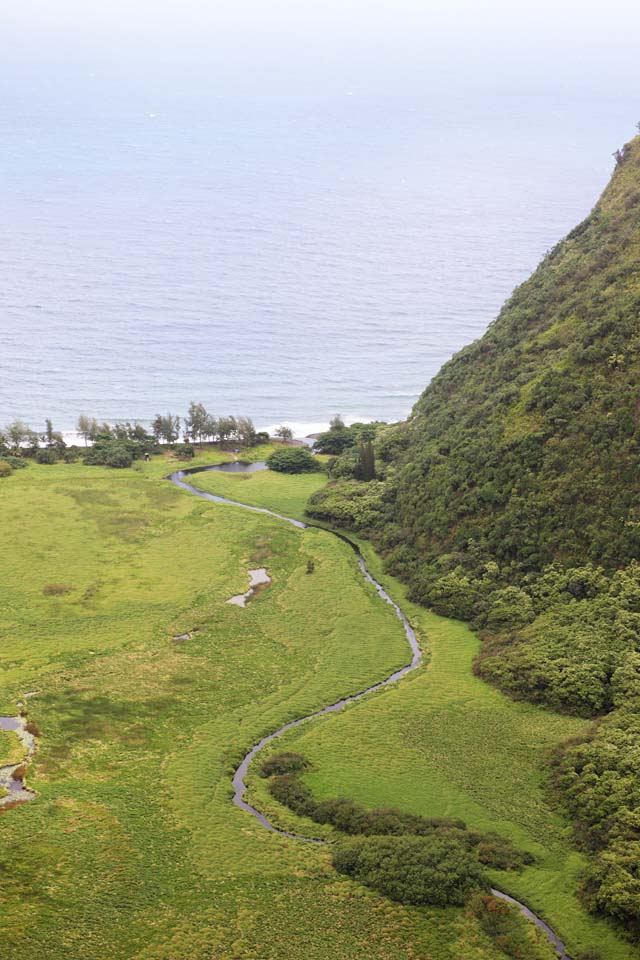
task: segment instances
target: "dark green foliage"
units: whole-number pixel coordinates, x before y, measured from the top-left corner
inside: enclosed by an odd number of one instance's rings
[[[274,451],[268,458],[266,462],[269,469],[280,472],[293,474],[300,473],[314,472],[321,469],[321,463],[304,447],[288,447]]]
[[[272,756],[266,759],[262,762],[260,770],[261,776],[266,778],[276,775],[282,775],[288,773],[299,772],[309,767],[309,762],[300,754],[292,752],[284,752]]]
[[[376,473],[375,466],[375,457],[373,444],[371,440],[367,439],[360,442],[358,446],[358,472],[357,479],[365,481],[370,481],[374,479]]]
[[[106,454],[104,461],[104,465],[115,468],[125,468],[131,466],[133,459],[133,455],[131,451],[120,445],[114,445]]]
[[[480,866],[466,848],[455,839],[446,837],[378,836],[371,838],[357,838],[339,842],[333,849],[332,860],[334,867],[341,872],[394,900],[408,904],[463,905],[473,890],[486,886]]]
[[[539,613],[534,622],[523,630],[486,640],[475,666],[476,672],[485,679],[498,683],[511,694],[549,705],[558,710],[590,716],[608,711],[614,706],[627,702],[637,682],[629,655],[640,646],[640,564],[634,563],[609,577],[603,571],[588,567],[563,572],[549,567],[530,589],[530,606]],[[489,621],[494,608],[492,605],[485,623]]]
[[[317,803],[310,791],[294,773],[287,773],[274,778],[269,785],[270,792],[277,801],[288,807],[300,816],[308,816],[314,819],[317,809]]]
[[[574,819],[577,837],[582,848],[595,855],[584,877],[583,894],[591,908],[614,915],[636,937],[640,936],[640,714],[637,692],[638,666],[639,655],[634,652],[627,657],[623,665],[616,673],[615,691],[618,697],[623,690],[631,693],[628,702],[595,727],[591,739],[565,744],[558,752],[553,765],[553,783],[564,806]]]
[[[337,456],[350,449],[355,448],[361,443],[370,442],[375,438],[379,428],[384,425],[380,423],[355,423],[348,427],[339,425],[318,437],[314,444],[314,450],[319,453]]]
[[[612,844],[591,862],[585,874],[582,890],[583,899],[592,910],[606,913],[612,916],[622,924],[629,935],[635,940],[640,939],[640,841],[618,840]]]
[[[55,464],[58,460],[58,456],[55,450],[51,448],[43,448],[38,450],[36,457],[36,461],[40,464]]]
[[[314,450],[319,453],[333,455],[338,455],[342,453],[347,449],[353,447],[357,441],[354,428],[345,428],[321,434],[316,440],[314,444]]]
[[[306,513],[311,517],[339,525],[362,531],[377,527],[385,523],[386,507],[384,500],[385,487],[383,483],[375,481],[364,483],[353,480],[343,482],[338,485],[330,484],[312,495],[307,504]]]
[[[2,453],[0,456],[0,461],[8,464],[13,469],[23,469],[28,465],[28,461],[24,458],[20,456],[16,456],[6,453]]]
[[[483,865],[502,870],[518,870],[524,865],[532,864],[535,859],[531,853],[519,850],[513,846],[512,842],[494,833],[481,834],[473,831],[470,835],[470,840],[475,846],[477,859]]]
[[[192,459],[195,455],[195,449],[192,444],[182,443],[180,444],[175,444],[174,451],[175,456],[179,459]]]
[[[143,458],[145,454],[159,453],[160,449],[153,438],[146,435],[141,428],[133,427],[129,424],[117,424],[112,430],[98,435],[92,446],[83,452],[84,463],[90,465],[102,465],[117,468],[129,467],[134,460]]]
[[[88,465],[102,465],[117,468],[123,468],[130,467],[133,461],[135,443],[109,439],[99,439],[84,455],[84,462]]]

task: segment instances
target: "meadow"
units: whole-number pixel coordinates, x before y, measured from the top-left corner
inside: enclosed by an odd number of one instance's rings
[[[271,471],[260,471],[255,473],[237,474],[220,472],[199,474],[191,481],[200,489],[256,506],[269,508],[288,516],[304,520],[306,503],[311,494],[326,485],[327,477],[324,472],[301,474],[288,474]],[[250,458],[255,461],[262,458],[254,455]],[[257,448],[264,453],[268,448]],[[319,457],[321,461],[329,458]],[[199,461],[194,461],[195,465],[199,465]]]
[[[39,732],[38,749],[26,777],[36,799],[0,814],[0,941],[2,952],[49,960],[73,956],[79,960],[170,960],[187,955],[194,960],[279,960],[372,957],[381,960],[499,960],[501,953],[462,909],[405,909],[334,873],[328,851],[272,835],[231,804],[231,773],[242,754],[264,732],[384,677],[408,658],[401,625],[361,577],[350,547],[320,529],[300,530],[269,517],[195,499],[162,479],[176,465],[159,458],[119,471],[81,465],[31,465],[1,482],[0,519],[5,547],[0,558],[1,714],[17,714],[17,703],[29,691],[28,716]],[[225,601],[247,588],[247,569],[266,565],[273,583],[243,610]],[[305,494],[290,477],[280,493],[264,487],[272,478],[252,485],[254,496],[281,510]],[[2,756],[10,754],[12,739],[2,733]],[[208,452],[199,462],[214,462],[222,456]]]
[[[546,756],[558,743],[585,732],[586,722],[508,698],[473,675],[470,666],[479,649],[479,640],[464,623],[442,618],[407,600],[406,587],[384,573],[381,561],[367,541],[358,541],[371,571],[403,608],[420,635],[427,665],[395,687],[354,705],[328,722],[322,720],[287,734],[272,751],[289,748],[303,754],[313,765],[303,778],[319,799],[345,795],[370,807],[394,805],[426,816],[459,817],[476,830],[495,830],[535,856],[535,863],[518,874],[493,874],[494,885],[525,902],[548,921],[574,953],[597,949],[610,960],[635,956],[636,950],[621,940],[611,925],[588,914],[575,895],[586,862],[571,843],[569,824],[551,806],[545,776]],[[197,477],[196,485],[221,495],[244,500],[238,491],[251,490],[251,502],[285,512],[272,476],[263,473],[251,474],[249,483],[237,477],[211,473]],[[299,829],[302,821],[270,797],[266,782],[254,773],[250,781],[251,801],[280,825],[290,830]],[[331,837],[331,829],[304,821],[303,828],[312,835]],[[308,482],[309,476],[290,479]]]

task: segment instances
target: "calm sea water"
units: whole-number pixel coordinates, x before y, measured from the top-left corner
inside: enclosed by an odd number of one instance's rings
[[[340,411],[347,419],[404,417],[427,382],[450,355],[484,331],[514,287],[528,275],[545,251],[589,211],[612,169],[611,151],[633,135],[635,108],[633,103],[548,100],[532,98],[454,99],[369,98],[346,94],[324,99],[287,97],[194,99],[180,104],[132,103],[95,112],[71,103],[44,111],[36,102],[6,107],[0,120],[2,203],[0,258],[0,424],[18,416],[38,428],[48,416],[59,429],[71,429],[81,411],[102,419],[149,419],[158,411],[184,412],[190,399],[202,400],[213,412],[251,415],[260,427],[288,421],[308,430]]]

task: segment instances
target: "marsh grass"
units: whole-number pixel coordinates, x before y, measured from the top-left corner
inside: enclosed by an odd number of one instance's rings
[[[419,949],[426,958],[435,949],[439,960],[457,960],[463,943],[471,960],[498,958],[477,925],[471,928],[460,911],[416,913],[361,894],[349,881],[337,882],[326,853],[270,835],[230,803],[230,774],[245,750],[265,731],[367,684],[395,668],[407,655],[398,622],[363,583],[350,549],[319,530],[300,531],[267,517],[199,501],[166,484],[167,460],[160,458],[137,469],[117,471],[73,465],[31,467],[12,479],[0,505],[2,531],[22,547],[0,558],[0,629],[2,633],[2,712],[13,713],[24,690],[38,688],[38,697],[28,701],[29,720],[42,734],[28,774],[37,798],[0,816],[1,942],[8,955],[19,952],[38,960],[115,958],[215,960],[288,958],[406,960]],[[272,587],[243,610],[223,602],[246,585],[247,562],[268,553]],[[41,591],[45,583],[73,583],[74,591],[46,597]],[[317,562],[314,578],[304,575],[309,555]],[[171,638],[186,631],[192,638],[177,646]],[[11,737],[1,735],[0,746],[7,757]]]
[[[169,960],[188,955],[191,960],[415,960],[500,960],[501,954],[475,921],[459,909],[409,908],[396,905],[348,880],[335,878],[327,851],[270,834],[230,802],[232,771],[248,748],[264,733],[386,676],[407,659],[406,641],[396,617],[363,581],[350,548],[321,530],[299,530],[263,515],[196,500],[161,479],[177,464],[163,456],[129,470],[31,465],[3,487],[0,516],[4,536],[21,547],[0,556],[0,619],[2,670],[0,712],[13,715],[24,690],[39,689],[28,705],[29,718],[42,733],[28,775],[37,798],[0,816],[1,942],[5,953],[40,960]],[[523,871],[516,888],[578,942],[584,917],[570,892],[580,863],[563,837],[564,824],[545,807],[537,761],[543,747],[578,727],[543,712],[506,702],[467,671],[477,641],[462,627],[437,620],[416,609],[411,612],[433,651],[432,664],[392,690],[300,730],[302,753],[315,763],[307,778],[318,797],[343,793],[369,805],[391,804],[431,815],[460,815],[475,827],[491,826],[545,856],[536,872]],[[318,477],[278,477],[276,487],[259,472],[241,487],[246,498],[286,513],[301,510],[307,492],[297,481],[318,482]],[[246,588],[246,565],[267,550],[272,586],[244,610],[224,601]],[[592,920],[589,943],[603,946],[608,959],[626,960],[630,952]],[[281,819],[283,812],[255,770],[250,791]],[[42,595],[45,583],[73,583],[73,592],[55,596]],[[220,462],[224,455],[210,450],[195,462]],[[188,632],[192,639],[176,645],[171,637]],[[314,576],[305,575],[308,558],[315,560]]]

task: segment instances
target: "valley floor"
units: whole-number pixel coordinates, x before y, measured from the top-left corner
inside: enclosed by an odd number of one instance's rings
[[[432,910],[400,907],[335,874],[327,851],[270,834],[231,803],[231,773],[243,754],[260,735],[384,677],[409,658],[401,624],[362,579],[350,548],[320,529],[298,530],[270,517],[193,499],[162,479],[174,467],[159,459],[122,472],[76,465],[31,466],[1,483],[0,523],[6,548],[0,558],[1,714],[15,713],[25,691],[39,691],[28,702],[29,716],[40,730],[39,748],[27,776],[37,798],[0,815],[0,953],[26,955],[35,960],[178,960],[356,960],[497,960],[504,956],[462,909]],[[478,642],[465,626],[436,617],[404,601],[428,654],[425,667],[387,691],[290,734],[287,740],[314,762],[307,779],[319,797],[343,794],[368,804],[392,804],[430,816],[460,816],[473,828],[498,830],[537,855],[536,863],[518,875],[495,875],[495,882],[542,914],[566,940],[570,953],[596,946],[608,960],[626,960],[635,954],[607,925],[588,916],[573,896],[582,862],[569,843],[568,826],[546,804],[541,770],[546,748],[580,731],[583,723],[510,701],[472,676],[469,668]],[[197,485],[227,497],[301,517],[307,498],[323,477],[258,474],[199,476]],[[225,602],[247,588],[247,569],[265,567],[273,583],[243,609]],[[254,802],[284,825],[295,819],[266,796],[264,782],[254,775],[250,784]],[[389,592],[401,599],[402,585],[385,579]]]

